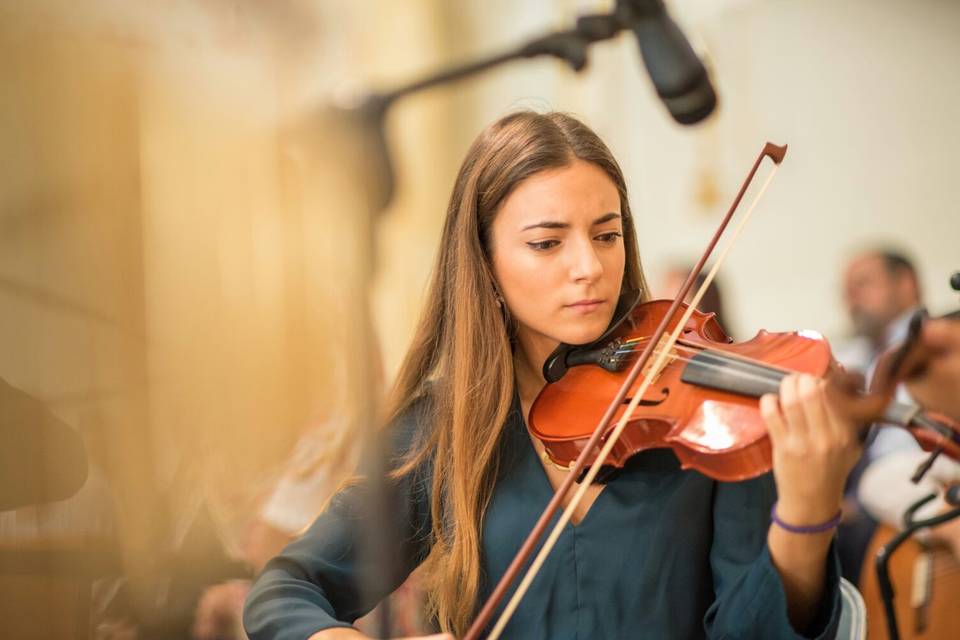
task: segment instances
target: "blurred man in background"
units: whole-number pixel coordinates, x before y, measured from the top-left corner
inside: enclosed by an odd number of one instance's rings
[[[886,248],[873,248],[855,255],[847,264],[844,275],[844,302],[855,332],[854,339],[837,349],[836,356],[846,368],[857,371],[869,377],[877,357],[906,336],[911,315],[921,305],[921,292],[916,270],[912,262],[901,252]],[[902,429],[874,429],[861,459],[849,477],[844,506],[844,519],[840,526],[838,541],[844,577],[857,584],[861,571],[865,552],[876,527],[876,522],[862,507],[856,496],[860,479],[869,465],[881,457],[899,451],[911,451],[918,448],[911,435]],[[896,397],[902,401],[910,401],[906,391],[900,388]]]
[[[910,315],[921,304],[921,293],[915,267],[905,255],[897,251],[888,249],[873,249],[858,254],[847,265],[844,277],[844,302],[856,334],[868,348],[868,361],[857,364],[850,362],[851,366],[865,372],[873,358],[888,347],[905,336]]]

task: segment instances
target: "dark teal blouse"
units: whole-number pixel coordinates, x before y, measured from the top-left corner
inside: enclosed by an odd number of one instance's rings
[[[580,524],[567,526],[504,632],[504,637],[535,640],[652,638],[659,639],[750,639],[834,638],[840,613],[839,565],[833,548],[828,557],[827,584],[817,617],[803,635],[790,625],[782,582],[771,561],[766,542],[770,508],[776,496],[771,475],[736,483],[718,483],[694,471],[683,471],[669,450],[650,450],[635,457],[627,467],[610,479]],[[362,505],[366,489],[360,485],[343,490],[304,535],[271,561],[256,581],[245,605],[244,625],[251,640],[303,640],[322,629],[348,625],[367,612],[424,560],[429,550],[430,514],[430,463],[393,487],[391,501],[397,508],[390,521],[391,555],[399,560],[393,580],[382,593],[365,596],[359,588],[365,567],[357,546],[367,522]],[[505,428],[498,480],[483,524],[482,562],[486,577],[481,586],[480,606],[506,568],[554,492],[529,438],[517,403]],[[396,445],[402,453],[421,433],[422,402],[395,425]]]

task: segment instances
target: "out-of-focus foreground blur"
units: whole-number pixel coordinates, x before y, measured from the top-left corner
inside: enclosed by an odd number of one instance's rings
[[[176,2],[2,0],[0,14],[0,370],[5,463],[0,521],[0,636],[22,638],[205,637],[195,617],[208,586],[246,580],[258,565],[263,533],[256,525],[278,481],[325,468],[322,495],[352,469],[363,430],[351,418],[365,398],[363,367],[351,356],[363,345],[380,354],[387,385],[401,360],[416,320],[454,175],[470,141],[485,124],[518,106],[574,112],[604,136],[625,169],[638,221],[641,255],[652,283],[698,254],[765,140],[791,145],[787,159],[722,274],[728,325],[739,338],[766,329],[813,328],[840,340],[850,331],[839,293],[845,263],[863,246],[893,245],[915,258],[927,303],[936,312],[956,305],[946,278],[960,267],[960,183],[953,174],[953,152],[960,147],[960,78],[952,67],[960,57],[960,3],[925,0],[693,0],[672,3],[673,12],[710,62],[722,107],[703,125],[688,129],[673,124],[653,93],[630,35],[593,48],[589,68],[579,75],[550,59],[521,62],[399,102],[386,124],[398,181],[394,202],[376,219],[372,330],[362,314],[367,184],[357,142],[326,106],[357,87],[389,88],[427,71],[507,47],[612,3],[579,1],[180,0]]]

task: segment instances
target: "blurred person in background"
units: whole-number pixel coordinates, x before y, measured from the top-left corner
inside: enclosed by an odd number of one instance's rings
[[[960,584],[960,517],[917,531],[895,555],[888,555],[888,573],[899,601],[897,608],[904,637],[955,638],[957,629],[955,595]],[[875,460],[866,468],[860,479],[858,497],[863,507],[880,525],[870,548],[877,551],[905,526],[904,515],[914,506],[913,520],[923,520],[955,510],[958,505],[948,500],[946,490],[960,483],[960,462],[942,454],[929,466],[930,453],[916,448],[905,448]],[[955,422],[955,429],[960,430],[960,320],[944,318],[926,321],[919,338],[920,348],[927,351],[927,359],[917,374],[907,379],[906,386],[912,398],[921,406]],[[862,577],[862,588],[869,616],[883,617],[879,581],[873,562],[865,565]],[[919,483],[911,480],[921,464],[929,467]]]
[[[857,371],[869,379],[876,358],[906,337],[910,318],[921,304],[921,292],[917,272],[911,260],[901,251],[884,247],[862,250],[852,257],[844,268],[843,287],[843,300],[854,331],[853,339],[838,343],[835,355],[847,370]],[[913,438],[903,429],[874,427],[862,456],[850,475],[845,493],[843,520],[838,530],[838,545],[844,577],[855,584],[859,582],[866,550],[876,528],[876,521],[862,508],[857,496],[860,479],[870,465],[884,456],[900,451],[916,451],[918,447]],[[909,396],[901,386],[897,392],[897,399],[909,402]]]
[[[843,284],[843,301],[853,328],[853,337],[856,345],[850,355],[844,357],[844,367],[866,374],[873,360],[887,348],[905,337],[910,316],[921,305],[922,297],[917,272],[913,263],[902,251],[883,247],[861,251],[849,260],[844,269]]]
[[[941,455],[919,483],[909,481],[918,467],[931,455],[915,447],[905,447],[872,462],[863,473],[859,488],[859,500],[873,518],[896,529],[902,528],[904,512],[913,504],[931,493],[940,494],[945,487],[960,483],[960,463]],[[920,342],[929,352],[929,360],[918,375],[905,383],[912,398],[924,408],[943,414],[960,425],[960,321],[948,319],[927,320],[921,333]],[[931,530],[930,535],[935,539],[941,539],[949,545],[956,559],[960,562],[960,518]],[[939,496],[917,511],[916,519],[929,517],[952,508]]]

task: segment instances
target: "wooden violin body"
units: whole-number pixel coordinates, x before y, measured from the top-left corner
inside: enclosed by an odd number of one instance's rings
[[[684,468],[692,468],[721,481],[736,481],[763,474],[771,468],[770,442],[756,400],[764,393],[776,392],[781,378],[789,372],[803,372],[822,377],[831,366],[832,358],[828,342],[815,332],[759,333],[750,340],[735,344],[722,330],[714,315],[693,311],[667,364],[647,391],[605,464],[620,468],[633,455],[648,448],[672,448]],[[573,366],[557,381],[546,386],[532,405],[528,422],[534,435],[543,442],[550,460],[559,466],[568,466],[581,452],[625,378],[630,357],[662,320],[672,301],[659,300],[638,304],[608,344],[597,347],[609,357],[623,359],[608,366]],[[620,418],[638,384],[627,395],[611,424]],[[677,314],[669,330],[673,330],[682,314]]]

